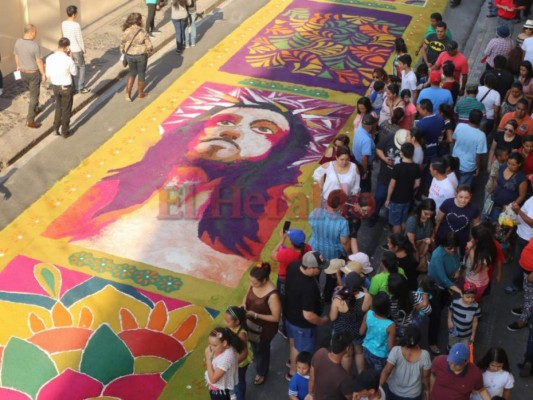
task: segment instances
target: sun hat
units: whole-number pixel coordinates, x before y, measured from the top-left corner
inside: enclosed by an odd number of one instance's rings
[[[403,144],[407,141],[408,136],[410,136],[410,131],[406,129],[400,129],[395,133],[394,140],[394,144],[397,149],[400,149]]]
[[[341,259],[331,259],[329,263],[329,265],[324,271],[325,273],[330,275],[335,273],[340,270],[345,266],[346,262],[345,260]]]
[[[359,253],[352,254],[348,257],[350,261],[354,261],[359,263],[362,265],[364,274],[369,274],[373,271],[373,267],[371,265],[370,260],[368,255],[362,252],[357,252]]]
[[[510,31],[508,26],[506,25],[499,25],[496,31],[498,37],[502,38],[506,38],[510,36]]]
[[[523,28],[532,28],[533,30],[533,21],[532,19],[528,19],[523,26]]]

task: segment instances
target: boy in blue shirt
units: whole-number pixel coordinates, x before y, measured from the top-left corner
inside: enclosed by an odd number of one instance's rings
[[[308,393],[309,375],[310,367],[312,356],[309,352],[302,351],[298,355],[296,359],[296,366],[297,372],[290,380],[288,392],[290,400],[304,400]]]

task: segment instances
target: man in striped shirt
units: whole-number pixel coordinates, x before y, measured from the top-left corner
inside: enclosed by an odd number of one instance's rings
[[[78,14],[77,6],[71,5],[67,7],[66,11],[68,19],[62,22],[62,36],[68,38],[70,42],[70,46],[71,56],[78,70],[78,81],[74,80],[74,93],[86,93],[91,92],[89,88],[85,87],[85,62],[84,58],[85,48],[80,24],[76,21]]]

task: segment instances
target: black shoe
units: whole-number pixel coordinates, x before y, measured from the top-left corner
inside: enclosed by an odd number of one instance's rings
[[[486,17],[489,18],[494,18],[498,16],[495,14],[487,14]]]
[[[62,133],[61,136],[64,138],[66,138],[70,137],[73,133],[73,131],[72,130],[68,130],[68,131]]]
[[[523,308],[519,307],[520,308],[514,308],[511,310],[511,314],[515,315],[516,316],[521,316],[523,311]]]
[[[531,375],[532,367],[532,363],[528,361],[524,363],[523,363],[520,370],[519,375],[521,377],[528,377]]]

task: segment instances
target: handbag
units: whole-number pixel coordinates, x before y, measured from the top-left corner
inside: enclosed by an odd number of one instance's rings
[[[126,67],[128,66],[128,62],[126,56],[126,55],[132,44],[136,36],[140,33],[142,29],[139,29],[135,34],[130,42],[128,46],[123,54],[122,63],[124,67]]]
[[[247,326],[248,340],[253,343],[259,343],[261,338],[261,334],[263,329],[263,326],[258,324],[253,321],[247,318],[246,322]]]

